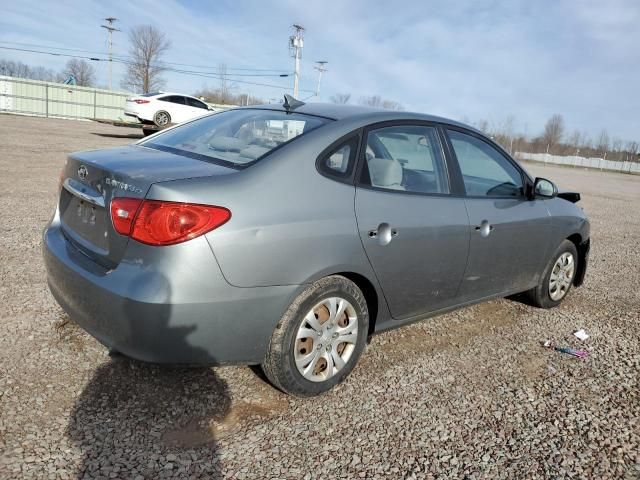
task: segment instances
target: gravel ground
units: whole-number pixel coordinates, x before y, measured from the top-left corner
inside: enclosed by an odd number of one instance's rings
[[[503,299],[465,309],[375,337],[346,383],[320,399],[292,399],[272,389],[254,369],[239,367],[204,369],[160,368],[120,358],[110,358],[103,347],[68,320],[47,291],[40,251],[40,232],[54,209],[59,171],[68,152],[127,143],[137,136],[136,131],[91,123],[0,115],[0,303],[0,478],[442,478],[640,478],[640,177],[530,164],[529,170],[583,193],[582,205],[591,217],[593,245],[586,285],[573,291],[559,309],[544,311]],[[579,342],[570,333],[584,327],[592,337],[582,345],[591,355],[584,361],[539,347],[539,341],[551,338],[576,347]]]

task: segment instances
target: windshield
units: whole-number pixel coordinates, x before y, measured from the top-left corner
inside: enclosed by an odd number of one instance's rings
[[[260,159],[281,145],[328,122],[328,119],[296,113],[288,113],[283,111],[252,109],[237,109],[210,115],[160,134],[139,144],[149,147],[210,161],[216,161],[240,167]]]

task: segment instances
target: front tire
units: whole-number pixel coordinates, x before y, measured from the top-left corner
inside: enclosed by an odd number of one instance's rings
[[[278,388],[288,394],[299,396],[314,396],[326,392],[344,380],[354,368],[366,344],[369,320],[366,300],[358,287],[345,277],[334,275],[322,279],[312,284],[297,297],[285,313],[274,331],[262,368],[268,379]]]
[[[578,256],[576,247],[570,240],[564,240],[554,253],[542,276],[538,286],[525,293],[533,305],[542,308],[548,309],[558,306],[566,297],[570,290],[574,280],[577,269]]]

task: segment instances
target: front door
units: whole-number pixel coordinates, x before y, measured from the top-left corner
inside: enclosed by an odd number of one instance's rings
[[[464,198],[451,196],[446,165],[437,129],[432,125],[403,124],[371,129],[366,134],[366,147],[362,153],[362,170],[355,200],[355,209],[360,236],[365,250],[379,281],[393,317],[404,318],[440,309],[453,304],[466,266],[469,240],[469,227]]]
[[[518,166],[492,145],[470,132],[451,129],[447,131],[461,174],[466,192],[466,203],[470,224],[469,260],[461,286],[459,296],[461,302],[479,299],[488,296],[526,290],[535,285],[548,257],[551,220],[544,200],[530,200],[525,197],[525,175]]]

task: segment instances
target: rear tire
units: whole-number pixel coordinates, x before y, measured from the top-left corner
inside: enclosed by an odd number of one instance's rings
[[[154,115],[154,120],[153,120],[155,125],[161,128],[167,127],[171,122],[171,117],[169,113],[161,110],[161,111],[156,112]]]
[[[559,305],[569,293],[575,277],[577,269],[578,256],[576,247],[570,240],[563,240],[554,253],[549,263],[545,269],[537,287],[524,293],[531,304],[538,307],[547,309],[555,307]]]
[[[292,395],[306,397],[318,395],[326,392],[344,380],[354,368],[366,344],[369,320],[366,300],[358,287],[345,277],[334,275],[318,280],[302,292],[294,301],[287,310],[273,332],[268,351],[262,366],[262,370],[273,385],[284,392]]]
[[[157,132],[157,130],[145,128],[142,128],[143,136],[148,136],[153,134]]]

